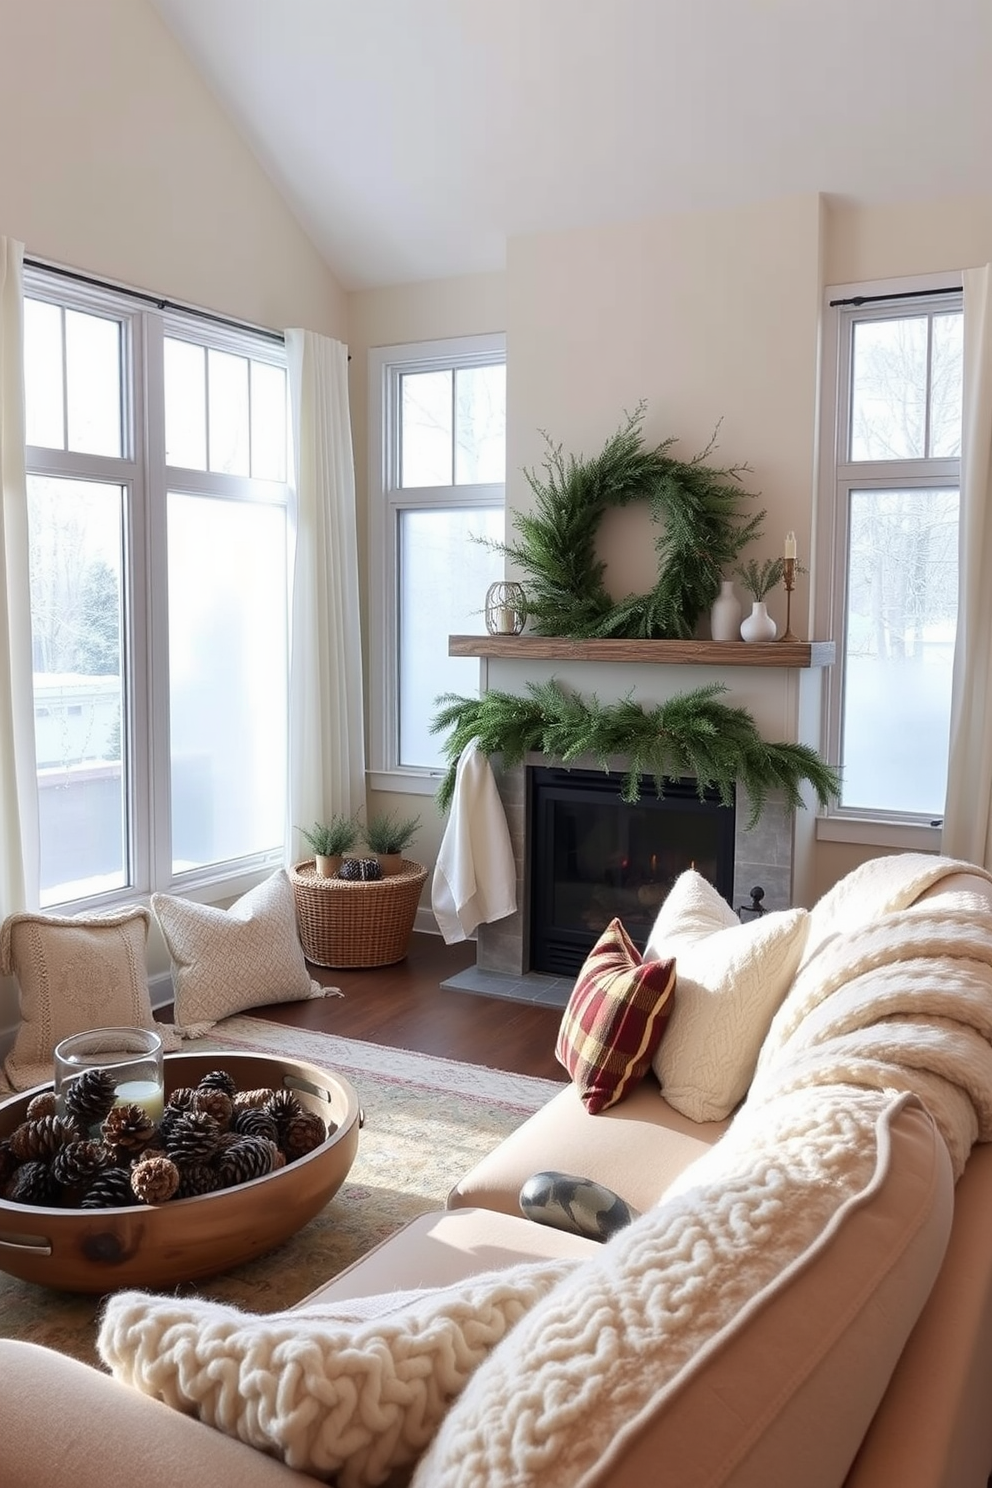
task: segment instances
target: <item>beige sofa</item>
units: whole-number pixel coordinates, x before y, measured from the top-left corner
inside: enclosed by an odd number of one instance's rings
[[[171,1488],[174,1483],[290,1484],[334,1477],[333,1455],[308,1475],[192,1417],[195,1412],[271,1449],[280,1420],[291,1444],[306,1437],[311,1468],[329,1442],[311,1402],[340,1417],[334,1448],[345,1440],[341,1485],[386,1480],[392,1462],[419,1457],[417,1484],[715,1484],[746,1488],[984,1488],[992,1462],[992,1101],[985,1055],[992,1035],[992,881],[946,861],[906,854],[874,897],[857,881],[811,913],[809,942],[790,997],[808,988],[818,955],[838,965],[847,944],[867,936],[854,976],[795,1009],[788,997],[768,1034],[747,1101],[730,1119],[696,1123],[668,1107],[652,1074],[617,1107],[590,1117],[569,1085],[456,1185],[445,1213],[422,1217],[279,1320],[256,1319],[240,1331],[208,1306],[121,1299],[110,1349],[118,1379],[28,1344],[0,1342],[3,1483],[28,1488],[71,1478],[78,1488]],[[591,1177],[617,1191],[643,1216],[605,1245],[521,1218],[516,1198],[525,1179],[545,1168]],[[875,1002],[878,1018],[851,1017],[850,1008]],[[826,1011],[847,1000],[846,1020],[832,1026]],[[388,1481],[406,1481],[410,1459]]]

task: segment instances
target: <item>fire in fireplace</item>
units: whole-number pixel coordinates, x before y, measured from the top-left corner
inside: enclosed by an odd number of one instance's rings
[[[642,777],[640,799],[633,805],[621,800],[622,775],[591,770],[537,767],[530,770],[530,963],[533,970],[558,975],[575,975],[601,932],[617,916],[642,951],[661,902],[680,873],[694,867],[732,904],[735,842],[735,807],[722,806],[717,791],[706,788],[701,799],[695,778],[666,782],[664,795],[658,796],[651,776]]]

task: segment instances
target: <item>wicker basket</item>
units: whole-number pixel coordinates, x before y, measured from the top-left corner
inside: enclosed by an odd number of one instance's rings
[[[349,881],[318,876],[314,859],[297,864],[289,873],[294,890],[298,927],[305,956],[313,965],[344,969],[387,965],[404,959],[428,868],[404,858],[401,872],[373,881]]]

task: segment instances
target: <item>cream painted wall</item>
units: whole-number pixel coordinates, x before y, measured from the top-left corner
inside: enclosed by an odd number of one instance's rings
[[[274,328],[300,325],[344,340],[347,304],[341,288],[260,165],[145,0],[0,0],[0,91],[8,124],[0,134],[0,231],[25,243],[28,254]]]

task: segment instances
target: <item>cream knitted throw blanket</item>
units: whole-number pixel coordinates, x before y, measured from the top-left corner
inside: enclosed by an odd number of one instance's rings
[[[250,1316],[208,1301],[123,1292],[108,1299],[98,1337],[101,1356],[118,1379],[300,1469],[350,1488],[382,1483],[392,1470],[414,1462],[444,1420],[444,1439],[421,1462],[414,1481],[436,1488],[449,1483],[574,1485],[634,1416],[758,1296],[819,1242],[845,1211],[869,1193],[886,1146],[885,1130],[903,1097],[845,1090],[800,1092],[739,1120],[718,1145],[692,1168],[692,1183],[633,1223],[586,1261],[534,1262],[410,1299],[386,1299],[387,1316],[357,1319],[351,1309],[307,1308],[273,1316]],[[449,1407],[470,1380],[479,1390],[464,1413]]]
[[[986,901],[969,892],[943,894],[940,903],[912,902],[921,887],[963,867],[988,879],[983,870],[946,860],[905,855],[864,865],[853,887],[846,881],[839,902],[821,901],[827,934],[805,959],[766,1036],[746,1105],[753,1109],[798,1088],[836,1084],[915,1091],[934,1117],[950,1150],[955,1178],[960,1176],[974,1141],[992,1141],[992,915]]]

